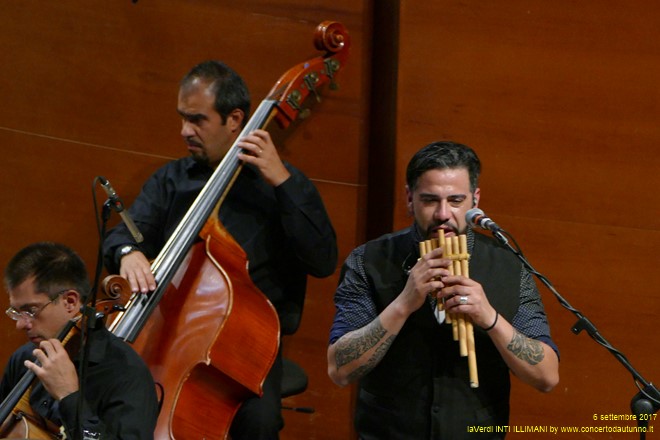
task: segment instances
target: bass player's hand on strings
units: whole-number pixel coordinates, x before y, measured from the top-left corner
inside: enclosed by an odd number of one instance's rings
[[[120,269],[119,274],[124,278],[128,280],[133,293],[141,292],[142,293],[147,293],[156,289],[156,284],[155,279],[151,270],[151,266],[145,255],[139,251],[134,251],[122,257],[120,263]]]

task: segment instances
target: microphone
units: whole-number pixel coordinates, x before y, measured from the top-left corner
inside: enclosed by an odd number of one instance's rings
[[[480,228],[494,232],[498,232],[502,230],[502,228],[489,218],[485,214],[481,209],[473,208],[468,210],[465,217],[467,222],[472,225],[479,226]]]
[[[126,225],[130,233],[137,243],[141,243],[144,239],[142,234],[137,227],[129,215],[127,211],[125,211],[123,203],[108,180],[102,176],[98,176],[99,180],[102,186],[109,198],[109,200],[112,204],[113,208],[120,216]]]

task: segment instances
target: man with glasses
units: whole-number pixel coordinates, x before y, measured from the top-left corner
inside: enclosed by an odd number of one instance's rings
[[[39,426],[60,426],[69,439],[152,439],[158,412],[158,406],[154,382],[148,368],[131,347],[108,331],[101,323],[90,328],[87,339],[89,346],[83,383],[78,378],[81,355],[71,341],[64,346],[58,337],[70,322],[79,320],[81,309],[87,299],[90,284],[84,263],[74,251],[60,244],[44,242],[28,246],[20,251],[10,260],[5,270],[5,286],[9,294],[9,306],[6,315],[15,321],[17,330],[23,330],[30,341],[11,355],[0,385],[0,397],[3,401],[29,369],[34,373],[38,381],[30,391],[29,401]]]

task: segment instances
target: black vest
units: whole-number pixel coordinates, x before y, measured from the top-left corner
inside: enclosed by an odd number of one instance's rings
[[[503,438],[504,434],[495,432],[497,428],[508,424],[510,382],[508,369],[486,332],[475,326],[475,342],[480,388],[470,388],[467,358],[460,357],[458,343],[452,339],[451,325],[438,323],[429,304],[425,304],[409,317],[384,358],[359,384],[355,423],[357,431],[363,440],[408,439],[458,439],[476,437],[468,430],[477,426],[492,427],[492,436],[480,434],[478,438]],[[521,276],[521,264],[514,255],[486,236],[475,233],[475,242],[469,262],[470,278],[481,283],[490,303],[507,321],[511,322],[518,308]],[[407,281],[406,264],[413,265],[419,256],[418,245],[410,229],[383,236],[366,244],[364,262],[366,275],[379,313],[399,295]]]

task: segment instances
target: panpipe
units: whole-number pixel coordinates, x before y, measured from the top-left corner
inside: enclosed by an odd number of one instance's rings
[[[443,231],[440,229],[438,238],[433,238],[419,243],[420,253],[420,257],[439,247],[443,248],[443,257],[452,260],[452,264],[448,268],[452,275],[461,275],[469,278],[469,255],[467,251],[467,239],[465,234],[446,238]],[[470,385],[473,389],[479,386],[477,367],[473,324],[471,319],[463,313],[446,313],[445,318],[445,322],[452,325],[453,339],[459,342],[459,350],[460,356],[468,358],[469,377]],[[436,302],[439,310],[444,310],[444,300]]]

